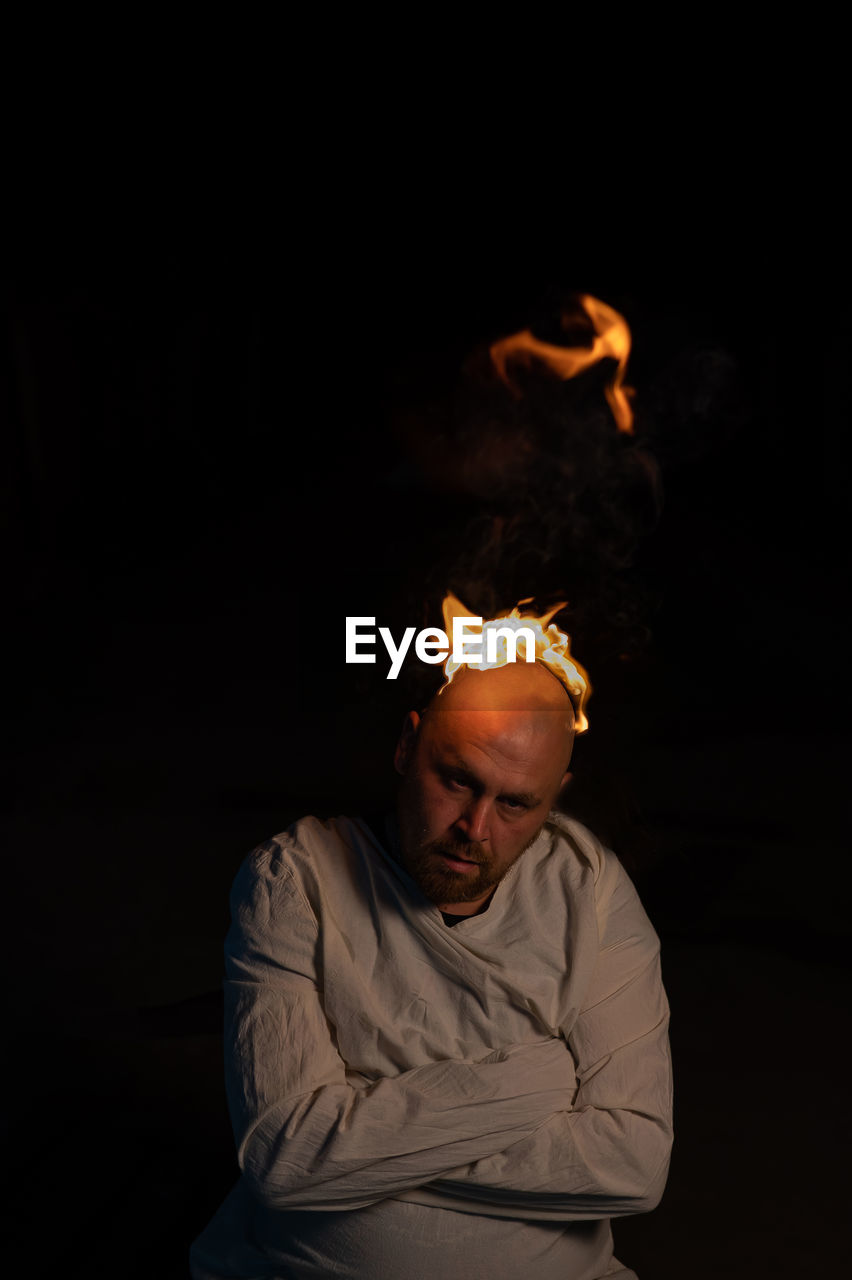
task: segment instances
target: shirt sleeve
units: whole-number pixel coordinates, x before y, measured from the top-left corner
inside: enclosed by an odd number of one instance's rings
[[[429,1064],[368,1084],[349,1080],[323,1007],[317,921],[298,887],[277,842],[269,842],[246,860],[235,882],[232,898],[232,924],[226,943],[225,1018],[226,1086],[239,1163],[253,1195],[269,1208],[327,1210],[359,1208],[405,1191],[500,1151],[540,1126],[555,1110],[571,1102],[564,1071],[564,1044],[557,1038],[494,1052],[480,1062],[451,1060]]]
[[[409,1197],[444,1203],[459,1210],[480,1213],[488,1210],[550,1220],[593,1219],[649,1211],[659,1202],[666,1182],[672,1138],[672,1082],[668,1035],[669,1009],[660,974],[659,942],[630,880],[613,856],[608,854],[598,887],[599,956],[582,1010],[567,1038],[566,1052],[573,1056],[578,1085],[572,1108],[557,1110],[540,1129],[496,1154],[477,1161]]]

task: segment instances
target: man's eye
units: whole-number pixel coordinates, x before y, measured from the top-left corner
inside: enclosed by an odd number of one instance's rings
[[[501,803],[513,812],[520,812],[524,811],[526,807],[522,802],[507,798],[502,798]]]
[[[459,791],[467,789],[467,784],[461,780],[450,776],[445,776],[444,780],[446,785],[451,789]]]

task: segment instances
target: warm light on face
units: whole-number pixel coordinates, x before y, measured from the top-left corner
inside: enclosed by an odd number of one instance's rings
[[[394,759],[402,776],[398,808],[401,860],[426,897],[443,909],[468,914],[482,906],[503,877],[537,837],[561,786],[565,783],[572,742],[571,715],[564,696],[541,670],[514,674],[504,670],[474,677],[464,676],[443,701],[437,694],[421,719],[414,711],[409,716]],[[504,705],[517,683],[526,685],[531,708],[525,711]],[[458,692],[470,680],[466,692]]]

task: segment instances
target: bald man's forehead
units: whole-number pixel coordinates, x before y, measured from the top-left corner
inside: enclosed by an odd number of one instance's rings
[[[439,752],[445,751],[451,744],[463,743],[503,755],[530,758],[531,752],[565,769],[572,753],[574,734],[573,708],[564,687],[542,667],[536,672],[529,663],[519,674],[507,667],[460,673],[430,704],[423,718],[420,735],[424,746]]]
[[[571,757],[574,737],[570,713],[566,715],[564,707],[556,709],[549,705],[520,709],[471,706],[437,708],[434,704],[427,710],[420,727],[418,750],[425,753],[425,759],[444,764],[452,757],[459,756],[470,770],[485,769],[484,777],[494,770],[508,770],[512,778],[511,786],[517,789],[516,775],[519,769],[528,779],[528,788],[545,795],[554,792]]]

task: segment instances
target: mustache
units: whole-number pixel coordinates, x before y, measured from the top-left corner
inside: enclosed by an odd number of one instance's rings
[[[432,841],[428,847],[429,851],[472,862],[478,865],[484,865],[488,860],[488,855],[481,845],[443,837]]]

